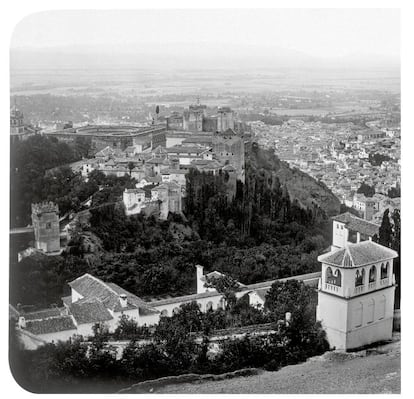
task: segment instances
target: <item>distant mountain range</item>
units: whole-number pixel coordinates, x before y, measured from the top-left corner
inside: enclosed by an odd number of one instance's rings
[[[288,68],[333,69],[337,68],[346,69],[389,69],[398,71],[400,66],[400,58],[371,54],[355,54],[334,58],[321,58],[290,49],[275,47],[240,45],[234,45],[223,43],[216,44],[191,42],[185,43],[124,46],[79,46],[40,48],[11,48],[10,53],[10,64],[12,69],[58,69],[123,68],[152,69],[161,70],[173,68],[186,69],[204,68],[209,69],[259,69]]]

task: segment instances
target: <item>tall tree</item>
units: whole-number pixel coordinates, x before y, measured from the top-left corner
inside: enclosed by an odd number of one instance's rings
[[[302,320],[309,319],[310,322],[314,322],[316,318],[316,297],[313,289],[302,282],[295,280],[289,280],[285,282],[276,281],[266,295],[265,304],[265,309],[270,312],[271,317],[274,321],[283,320],[287,312],[290,312],[293,318]]]
[[[393,230],[390,222],[389,209],[386,209],[383,215],[383,217],[381,225],[379,229],[379,242],[380,244],[390,248],[392,247],[392,240]]]

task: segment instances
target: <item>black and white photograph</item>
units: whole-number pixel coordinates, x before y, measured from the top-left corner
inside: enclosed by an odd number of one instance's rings
[[[10,34],[8,57],[9,86],[2,86],[9,102],[2,105],[10,117],[10,135],[4,134],[5,173],[9,204],[2,209],[8,220],[8,256],[3,288],[8,295],[8,323],[5,327],[10,379],[20,392],[47,394],[401,394],[401,304],[410,307],[401,285],[401,8],[255,8],[253,1],[248,8],[174,8],[122,8],[114,1],[111,9],[49,9],[23,15]]]

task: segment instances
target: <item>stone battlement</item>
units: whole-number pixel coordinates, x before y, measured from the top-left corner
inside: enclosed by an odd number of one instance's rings
[[[59,212],[58,205],[51,201],[45,201],[40,203],[32,204],[32,214],[38,214],[54,212],[58,214]]]

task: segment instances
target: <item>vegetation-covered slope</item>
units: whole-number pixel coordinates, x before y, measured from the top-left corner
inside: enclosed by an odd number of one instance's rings
[[[291,199],[296,199],[304,206],[311,207],[315,204],[321,208],[329,217],[340,213],[340,202],[336,196],[327,188],[325,184],[317,181],[310,176],[296,168],[290,168],[288,164],[277,157],[272,150],[266,150],[262,149],[255,144],[252,144],[251,149],[248,154],[248,161],[253,169],[266,171],[277,177],[282,185],[286,185],[288,191],[290,195]]]
[[[93,196],[93,206],[98,193],[100,207],[93,209],[88,223],[80,224],[66,252],[61,256],[53,258],[43,257],[39,260],[28,258],[11,266],[12,284],[11,302],[44,306],[51,302],[59,303],[67,283],[87,271],[106,281],[111,281],[140,296],[177,295],[195,292],[195,264],[203,264],[207,271],[218,270],[246,284],[319,270],[317,256],[328,244],[329,224],[325,210],[316,204],[306,207],[291,196],[287,189],[288,183],[281,184],[276,174],[285,168],[274,154],[253,145],[246,164],[246,184],[238,183],[233,199],[228,195],[227,177],[225,173],[216,175],[191,171],[187,176],[187,192],[185,216],[173,215],[166,221],[157,220],[153,217],[147,218],[142,215],[127,217],[121,205],[109,200],[119,196],[125,185],[134,184],[132,179],[108,177],[93,173],[85,187],[87,192],[90,185],[102,185],[106,188]],[[79,184],[73,188],[69,185],[66,198],[78,197]],[[90,238],[95,236],[100,245],[91,245]],[[49,192],[47,199],[53,199]]]

